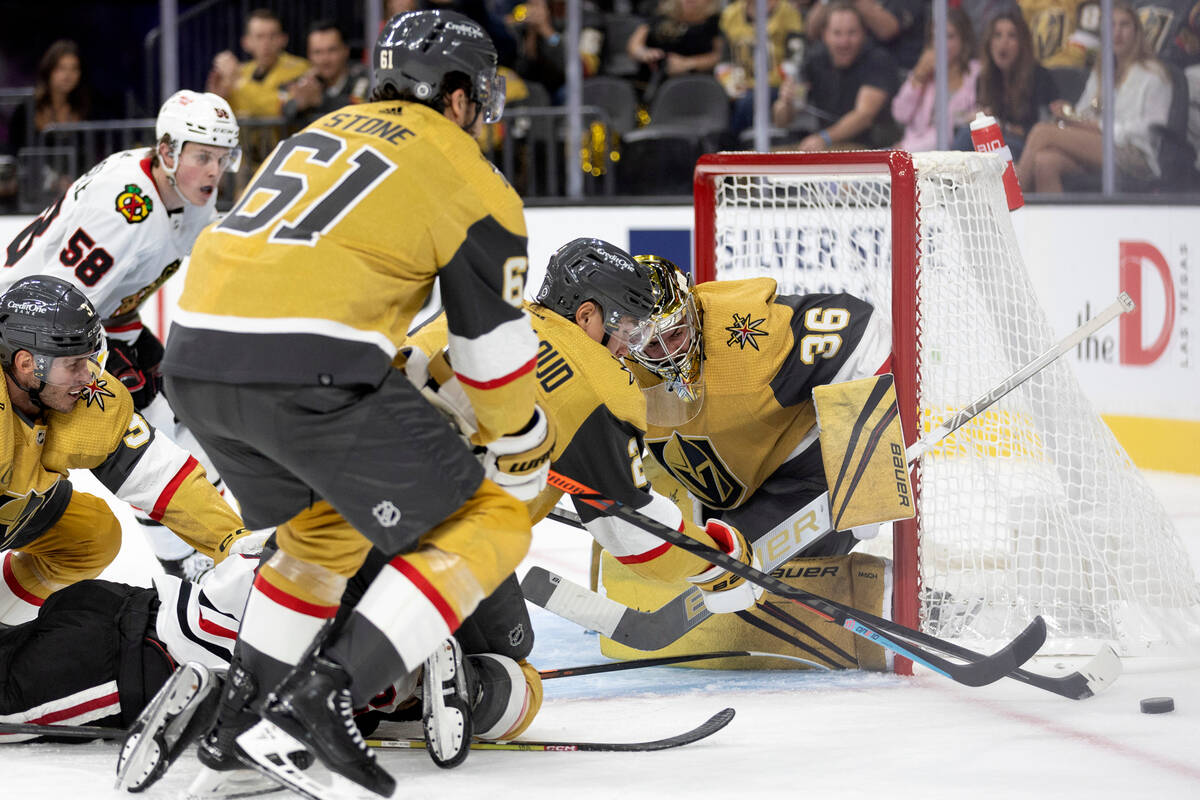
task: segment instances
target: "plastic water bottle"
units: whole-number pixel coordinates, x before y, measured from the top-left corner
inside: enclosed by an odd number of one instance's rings
[[[1007,162],[1003,175],[1003,181],[1010,211],[1020,208],[1024,205],[1023,195],[1015,171],[1011,152],[1004,140],[1001,128],[996,119],[980,111],[970,125],[970,133],[975,150],[979,152],[995,152]]]

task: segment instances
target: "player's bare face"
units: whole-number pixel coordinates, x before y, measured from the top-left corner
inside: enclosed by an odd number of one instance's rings
[[[78,401],[84,388],[91,383],[98,371],[93,355],[56,357],[41,382],[42,387],[37,396],[42,406],[63,413],[70,412]],[[19,377],[18,386],[28,392],[31,386],[35,389],[39,382],[32,371],[32,367],[18,368]],[[28,413],[36,413],[39,409],[29,401],[23,402],[14,397],[16,404]]]
[[[175,187],[184,200],[194,205],[204,205],[211,201],[218,189],[218,184],[221,176],[230,163],[230,148],[187,142],[181,150],[175,173]]]
[[[1006,72],[1012,68],[1020,55],[1020,41],[1015,24],[1008,20],[997,20],[988,44],[990,54],[993,61],[1002,72]]]

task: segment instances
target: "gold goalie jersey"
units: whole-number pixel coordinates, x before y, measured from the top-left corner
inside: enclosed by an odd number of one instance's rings
[[[890,356],[890,335],[886,324],[868,303],[846,294],[777,295],[773,278],[704,282],[693,289],[702,322],[704,393],[699,413],[684,425],[673,429],[650,425],[645,438],[653,457],[707,508],[724,510],[739,507],[779,466],[817,441],[816,417],[811,398],[812,387],[876,374],[884,368]],[[658,382],[655,377],[635,367],[639,381],[648,386]]]
[[[591,339],[573,322],[537,304],[525,304],[538,340],[536,378],[538,403],[555,424],[556,440],[551,457],[553,469],[635,509],[714,548],[717,544],[691,521],[685,521],[677,505],[652,490],[642,468],[642,437],[645,426],[645,403],[631,373],[603,346]],[[704,571],[707,563],[617,518],[603,516],[589,504],[574,503],[589,532],[608,552],[646,578],[675,581]],[[421,328],[409,341],[430,357],[447,343],[444,316]],[[563,493],[549,486],[528,504],[531,520],[536,523],[547,516]]]
[[[536,342],[520,307],[526,271],[526,231],[520,198],[481,153],[473,139],[444,116],[421,104],[390,101],[354,105],[324,116],[276,147],[226,218],[201,234],[193,251],[177,316],[169,338],[163,371],[179,376],[226,382],[265,382],[327,385],[380,384],[404,340],[411,322],[438,278],[447,315],[453,365],[474,403],[479,412],[481,442],[520,428],[529,418]]]
[[[241,530],[241,521],[205,477],[204,469],[194,457],[154,430],[134,409],[128,390],[106,372],[85,387],[75,408],[69,413],[52,412],[30,420],[11,403],[4,380],[0,384],[0,550],[19,548],[38,538],[58,521],[70,500],[72,491],[67,472],[72,469],[90,469],[103,485],[121,499],[147,512],[193,546],[218,561],[223,559],[231,535]]]

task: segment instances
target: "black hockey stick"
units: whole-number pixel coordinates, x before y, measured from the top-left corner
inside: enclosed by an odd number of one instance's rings
[[[956,663],[918,645],[917,641],[946,653],[946,642],[894,622],[859,611],[787,584],[641,514],[623,503],[600,495],[585,485],[550,470],[548,484],[565,492],[609,515],[619,517],[667,542],[813,611],[817,615],[854,633],[964,685],[982,686],[1000,679],[1032,657],[1045,641],[1046,629],[1044,620],[1039,616],[1003,648],[991,655],[978,654],[962,648],[954,656],[970,660],[965,663]]]
[[[51,736],[65,738],[94,739],[118,739],[123,737],[127,734],[127,729],[95,726],[77,725],[44,725],[32,723],[22,723],[0,722],[0,734],[19,735]]]
[[[1019,669],[1012,671],[1007,677],[1073,700],[1081,700],[1093,696],[1117,679],[1121,673],[1121,662],[1115,651],[1106,645],[1084,665],[1070,674],[1054,677]],[[592,605],[613,607],[605,613],[616,618],[626,614],[623,624],[639,625],[642,617],[653,617],[657,612],[640,612],[626,607],[610,598],[599,595],[558,576],[554,576],[555,580],[587,600],[577,603],[576,609]],[[682,637],[687,631],[681,630],[672,632],[668,625],[660,621],[655,627],[664,640],[657,649],[667,646]],[[589,629],[589,617],[573,615],[574,607],[560,610],[561,617]],[[664,609],[695,591],[694,587],[665,605]],[[957,646],[950,642],[943,642],[948,653],[954,656]],[[783,619],[781,614],[772,614],[783,623],[792,626],[791,620]]]
[[[800,657],[766,652],[737,650],[652,657],[572,667],[543,670],[539,672],[541,679],[545,680],[645,668],[721,658],[748,657],[775,658],[801,663],[820,670],[828,671],[829,667]]]
[[[734,717],[734,708],[725,708],[691,730],[672,736],[652,741],[623,743],[556,741],[508,741],[486,742],[473,741],[470,745],[471,750],[541,751],[615,752],[640,752],[664,750],[687,745],[708,737],[726,726]],[[423,738],[380,738],[366,740],[367,746],[385,749],[424,749],[427,745]]]

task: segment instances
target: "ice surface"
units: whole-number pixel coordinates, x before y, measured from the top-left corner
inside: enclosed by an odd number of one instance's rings
[[[380,761],[399,778],[396,797],[436,800],[566,800],[576,798],[875,798],[1087,798],[1091,800],[1200,798],[1200,661],[1125,659],[1123,676],[1105,693],[1085,701],[1070,701],[1010,680],[972,690],[928,672],[911,678],[859,673],[734,672],[663,668],[547,681],[544,705],[526,738],[635,741],[670,735],[689,728],[726,705],[738,710],[731,725],[708,740],[677,750],[653,753],[561,753],[474,752],[460,769],[439,770],[422,751],[384,752]],[[116,744],[91,743],[78,745],[0,745],[0,800],[112,798]],[[533,661],[543,669],[601,661],[596,637],[533,608],[537,637]],[[584,583],[590,537],[552,522],[538,525],[529,561]],[[1149,477],[1184,535],[1195,563],[1200,565],[1200,478],[1151,473]],[[123,515],[127,537],[122,553],[104,577],[145,584],[154,564],[133,518]],[[197,766],[189,753],[145,798],[181,797]],[[1173,695],[1177,711],[1160,716],[1139,713],[1141,697]],[[1051,674],[1062,660],[1035,662],[1030,668]]]

